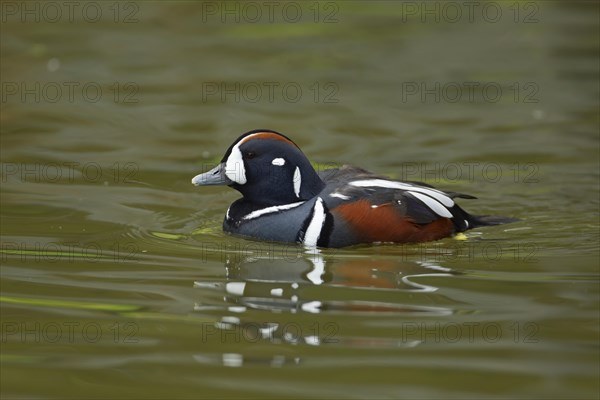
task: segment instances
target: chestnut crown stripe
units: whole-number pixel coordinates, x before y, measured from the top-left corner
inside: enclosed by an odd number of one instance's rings
[[[238,137],[228,149],[225,153],[221,161],[221,162],[225,162],[231,153],[232,149],[237,145],[238,146],[247,141],[260,136],[266,139],[272,139],[279,140],[290,143],[299,149],[299,147],[290,139],[286,136],[278,132],[272,130],[264,129],[257,129],[245,133]],[[269,136],[263,136],[263,134],[264,134]],[[252,138],[249,137],[252,136]]]
[[[237,145],[241,145],[246,142],[250,140],[257,139],[273,139],[283,141],[293,145],[293,146],[298,147],[296,144],[286,137],[278,133],[273,132],[269,131],[262,131],[246,136],[239,141]]]

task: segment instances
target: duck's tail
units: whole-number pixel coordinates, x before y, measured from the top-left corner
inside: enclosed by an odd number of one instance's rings
[[[479,216],[469,215],[470,218],[469,221],[470,228],[475,228],[485,226],[490,226],[506,224],[520,221],[519,219],[515,218],[502,217],[498,216],[483,215]]]

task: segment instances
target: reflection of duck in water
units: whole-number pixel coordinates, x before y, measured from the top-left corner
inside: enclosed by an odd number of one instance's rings
[[[455,274],[448,269],[420,262],[386,260],[346,259],[311,250],[311,254],[307,254],[295,260],[264,257],[249,257],[238,263],[226,265],[226,282],[196,282],[195,287],[207,290],[214,290],[223,294],[224,304],[197,304],[194,310],[207,314],[216,313],[219,319],[213,326],[204,327],[203,334],[222,344],[232,342],[287,344],[302,344],[312,346],[339,346],[357,348],[386,348],[413,347],[419,345],[421,341],[405,335],[386,337],[364,329],[360,334],[337,321],[351,321],[353,316],[363,318],[367,315],[394,315],[411,318],[448,316],[454,312],[449,308],[423,305],[421,300],[413,296],[417,293],[427,293],[426,301],[437,288],[414,282],[410,279],[429,276],[447,277]],[[197,362],[205,364],[220,364],[231,367],[239,367],[249,364],[265,364],[275,367],[298,364],[303,361],[302,352],[291,353],[289,348],[283,353],[276,346],[274,354],[263,358],[249,357],[240,353],[203,353],[193,356]],[[341,319],[332,319],[331,313],[345,316]]]
[[[232,204],[227,211],[223,226],[224,230],[234,234],[266,240],[302,243],[309,246],[330,247],[342,247],[362,243],[385,242],[411,243],[435,240],[481,226],[503,224],[514,220],[505,218],[481,217],[468,214],[454,202],[455,198],[474,198],[464,194],[440,191],[422,183],[394,181],[354,167],[333,168],[317,173],[301,150],[286,136],[270,130],[255,130],[242,135],[230,146],[218,167],[192,178],[193,185],[228,185],[242,193],[243,197]]]
[[[426,307],[392,303],[388,301],[382,301],[380,294],[382,289],[406,293],[423,292],[434,292],[438,288],[412,281],[416,278],[434,276],[450,276],[456,274],[449,269],[421,262],[397,261],[390,259],[347,259],[336,257],[328,258],[314,249],[311,253],[294,260],[250,257],[234,265],[226,264],[227,282],[217,285],[207,282],[196,282],[196,287],[224,289],[226,303],[235,304],[234,309],[243,311],[247,308],[298,311],[317,313],[325,311],[352,312],[430,312],[447,314],[448,310],[435,307]],[[336,294],[341,293],[343,288],[372,289],[355,292],[357,298],[350,300],[346,296],[336,300]],[[327,293],[327,300],[317,298],[324,293],[310,289],[316,285],[323,285],[333,287]]]

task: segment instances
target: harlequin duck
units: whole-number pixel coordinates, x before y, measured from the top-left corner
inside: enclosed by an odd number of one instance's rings
[[[356,167],[347,166],[329,169],[317,173],[299,147],[285,135],[272,130],[260,129],[242,134],[229,148],[218,166],[191,179],[193,185],[228,185],[244,195],[232,204],[227,211],[223,224],[224,231],[238,235],[265,240],[301,243],[308,246],[341,247],[364,243],[387,242],[412,243],[436,240],[477,227],[502,224],[515,221],[508,218],[470,215],[455,203],[454,198],[474,199],[476,197],[452,192],[443,192],[423,183],[395,181]]]

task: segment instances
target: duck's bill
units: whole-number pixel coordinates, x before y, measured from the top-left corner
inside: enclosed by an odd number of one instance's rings
[[[197,175],[191,180],[192,184],[196,186],[211,185],[229,185],[234,182],[228,178],[225,173],[225,165],[226,164],[222,163],[217,166],[209,171],[205,173]]]

